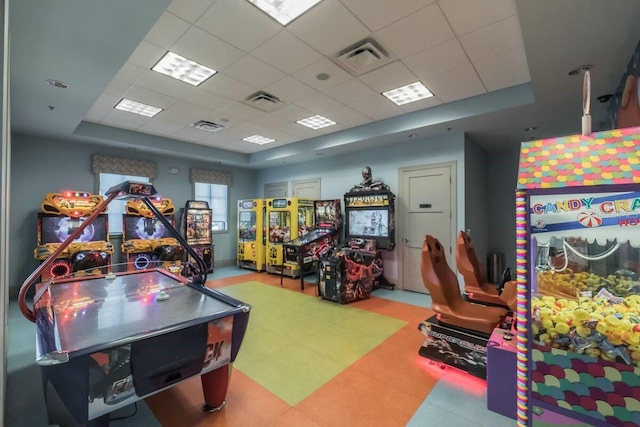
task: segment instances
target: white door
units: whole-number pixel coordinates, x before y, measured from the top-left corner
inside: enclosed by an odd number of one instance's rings
[[[264,185],[264,199],[287,197],[288,191],[288,182],[281,182],[279,183],[270,183]]]
[[[455,163],[451,164],[405,168],[400,170],[401,180],[400,208],[401,230],[400,248],[402,252],[402,289],[424,293],[428,293],[423,283],[421,275],[421,258],[422,244],[426,234],[436,237],[447,250],[447,262],[454,272],[456,271],[453,247],[456,233],[455,226],[456,221],[455,204]]]
[[[292,181],[292,195],[297,198],[311,200],[319,200],[321,196],[321,192],[320,185],[321,181],[319,177],[315,179],[304,180],[296,181]]]

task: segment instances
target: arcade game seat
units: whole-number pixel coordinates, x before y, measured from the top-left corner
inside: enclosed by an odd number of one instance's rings
[[[507,310],[500,307],[481,306],[464,300],[461,295],[458,282],[455,273],[451,270],[446,261],[444,248],[438,240],[430,235],[426,235],[423,245],[421,271],[424,285],[429,290],[432,300],[432,309],[436,312],[439,322],[489,335],[507,314]]]
[[[468,233],[460,230],[456,245],[456,261],[458,269],[464,278],[465,290],[470,300],[485,303],[501,306],[505,306],[505,302],[500,297],[499,291],[496,286],[488,282],[486,273],[483,266],[479,261],[476,255],[472,241]]]

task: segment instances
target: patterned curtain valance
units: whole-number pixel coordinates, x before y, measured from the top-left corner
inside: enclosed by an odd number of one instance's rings
[[[192,183],[199,182],[207,183],[212,184],[220,184],[230,186],[232,185],[232,174],[229,172],[214,170],[192,168],[190,171]]]
[[[94,174],[103,173],[107,173],[138,176],[148,177],[151,179],[157,178],[157,168],[156,163],[152,162],[121,158],[120,158],[96,154],[92,156],[92,171]]]

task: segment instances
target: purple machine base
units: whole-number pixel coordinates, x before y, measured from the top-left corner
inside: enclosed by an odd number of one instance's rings
[[[516,419],[516,355],[515,334],[511,341],[504,339],[504,334],[507,330],[496,328],[493,332],[489,340],[487,347],[487,406],[489,410],[511,418]]]

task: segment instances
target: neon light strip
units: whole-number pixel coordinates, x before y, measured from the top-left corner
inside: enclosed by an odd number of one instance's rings
[[[517,423],[518,427],[526,427],[528,424],[528,355],[527,350],[528,324],[527,261],[526,232],[527,228],[525,191],[516,191],[516,246],[517,310],[516,314],[517,324],[517,339],[516,343],[517,351]]]

